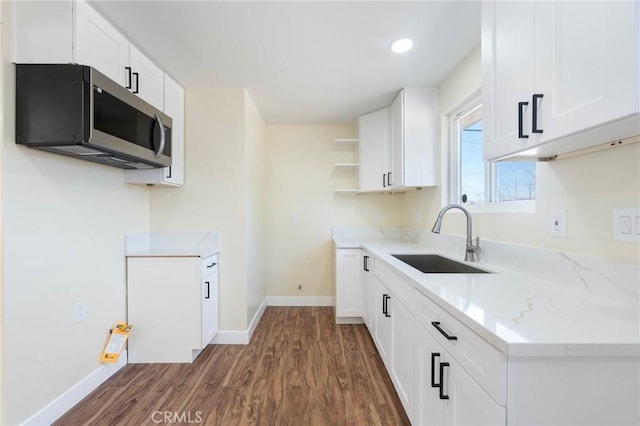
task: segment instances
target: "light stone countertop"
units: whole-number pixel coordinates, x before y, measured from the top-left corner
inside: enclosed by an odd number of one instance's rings
[[[425,274],[395,258],[391,254],[427,253],[441,255],[463,263],[464,241],[461,237],[439,239],[437,235],[430,242],[408,242],[396,239],[366,238],[359,242],[356,238],[333,236],[337,248],[363,248],[376,258],[374,262],[384,262],[415,288],[508,356],[640,356],[640,307],[638,293],[640,266],[631,264],[620,264],[596,258],[587,258],[492,242],[481,242],[481,251],[475,266],[495,272],[491,274]]]
[[[130,234],[126,236],[126,248],[125,252],[127,257],[198,257],[205,258],[211,256],[220,252],[219,232],[174,232],[172,233],[144,233]]]

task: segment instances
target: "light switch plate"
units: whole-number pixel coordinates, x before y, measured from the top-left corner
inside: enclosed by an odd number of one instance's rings
[[[549,213],[549,231],[550,235],[554,236],[563,237],[567,235],[567,226],[566,211],[561,209],[556,210],[551,210]]]
[[[640,242],[640,208],[622,208],[622,209],[613,209],[613,237],[615,241],[636,242]]]

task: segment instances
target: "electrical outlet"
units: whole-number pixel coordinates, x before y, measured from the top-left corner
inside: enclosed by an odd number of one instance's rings
[[[77,323],[81,322],[87,319],[87,302],[88,301],[84,300],[76,303],[74,307],[74,322]]]
[[[290,224],[293,225],[297,225],[298,223],[298,216],[296,214],[292,214],[290,217]]]
[[[567,236],[567,226],[566,211],[560,209],[558,210],[551,210],[549,213],[549,231],[550,235],[555,236]]]

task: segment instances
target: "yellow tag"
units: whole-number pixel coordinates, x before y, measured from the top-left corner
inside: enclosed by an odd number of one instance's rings
[[[108,339],[100,359],[101,362],[106,363],[116,363],[118,360],[120,355],[124,349],[127,339],[133,327],[125,322],[117,322],[111,331]]]

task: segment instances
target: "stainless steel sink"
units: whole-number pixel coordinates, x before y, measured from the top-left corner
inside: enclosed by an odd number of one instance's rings
[[[438,255],[426,254],[392,254],[392,256],[403,262],[424,273],[460,273],[464,274],[489,273],[491,272],[476,268],[467,264],[455,261]]]

